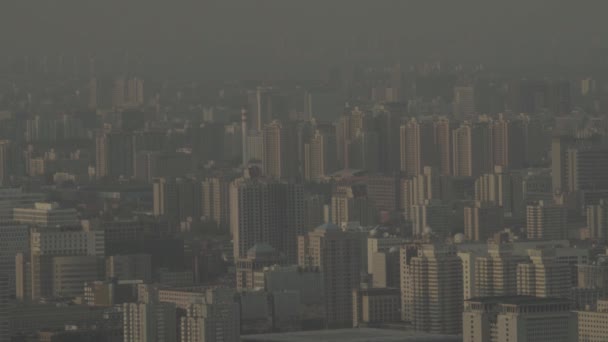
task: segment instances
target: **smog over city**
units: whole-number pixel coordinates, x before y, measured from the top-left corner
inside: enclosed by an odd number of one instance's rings
[[[278,0],[128,1],[110,0],[3,1],[0,7],[0,342],[299,342],[310,341],[363,342],[602,342],[608,338],[608,5],[600,1]]]

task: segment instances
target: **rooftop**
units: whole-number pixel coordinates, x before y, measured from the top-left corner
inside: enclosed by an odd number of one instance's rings
[[[465,301],[472,302],[480,302],[486,304],[509,304],[514,305],[537,304],[559,303],[568,302],[568,299],[558,298],[549,298],[530,296],[525,296],[508,296],[486,297],[482,297],[472,298]]]
[[[365,328],[354,328],[350,329],[324,330],[297,332],[268,334],[250,335],[241,336],[242,342],[298,342],[321,341],[344,342],[448,342],[462,342],[461,337],[454,335],[436,335],[413,331],[381,329]]]

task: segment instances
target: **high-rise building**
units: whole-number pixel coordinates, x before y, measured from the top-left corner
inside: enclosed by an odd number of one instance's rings
[[[143,105],[145,100],[144,97],[144,81],[135,77],[128,80],[127,82],[126,97],[126,101],[128,105],[133,105],[138,106]]]
[[[416,246],[410,246],[402,247],[401,258],[402,319],[411,322],[416,330],[440,334],[457,334],[461,333],[462,323],[461,316],[463,300],[462,281],[462,260],[457,256],[455,246],[451,245],[427,244]]]
[[[266,124],[272,121],[278,113],[275,113],[276,106],[273,102],[273,89],[269,87],[257,87],[257,89],[249,92],[248,97],[249,111],[250,115],[248,118],[252,130],[261,132]]]
[[[526,231],[528,239],[534,239],[539,240],[543,239],[548,240],[554,239],[555,240],[568,238],[567,213],[567,209],[562,205],[547,203],[540,201],[536,204],[527,205],[526,226]]]
[[[19,253],[27,254],[29,250],[29,226],[15,223],[5,222],[0,222],[0,275],[4,275],[8,277],[8,286],[11,294],[15,294],[15,281],[16,269],[15,256]]]
[[[442,201],[438,200],[426,200],[421,204],[411,205],[411,219],[413,227],[413,235],[420,237],[426,234],[431,233],[441,236],[448,236],[452,235],[451,212],[449,205]]]
[[[77,256],[54,256],[50,258],[51,265],[52,283],[50,284],[52,289],[51,296],[58,298],[72,298],[84,296],[84,284],[88,282],[99,280],[104,278],[104,260],[102,256],[87,256],[79,255]],[[41,274],[47,273],[44,256],[41,257]],[[43,282],[41,282],[41,287],[48,286]]]
[[[487,202],[491,202],[503,208],[505,216],[516,218],[523,218],[525,214],[524,209],[524,189],[523,179],[516,174],[505,172],[502,166],[496,166],[493,173],[486,173],[478,177],[475,181],[475,197],[476,201]]]
[[[14,176],[17,162],[16,157],[15,148],[12,142],[8,140],[0,140],[0,185],[4,186],[8,185],[12,176]]]
[[[276,120],[264,126],[263,131],[263,166],[264,172],[268,177],[278,179],[289,179],[295,176],[297,167],[296,166],[297,156],[292,153],[294,152],[289,143],[290,139],[288,129]]]
[[[380,162],[378,153],[379,149],[378,134],[372,131],[357,131],[350,143],[349,148],[349,168],[365,170],[373,174],[378,172],[380,168]]]
[[[608,335],[608,301],[604,299],[597,301],[596,308],[595,310],[588,309],[577,311],[575,312],[578,325],[578,342],[600,342],[605,340]]]
[[[412,119],[401,126],[400,136],[401,158],[401,171],[405,172],[407,176],[415,176],[421,173],[425,166],[435,166],[437,154],[435,150],[434,135],[434,127],[431,121],[425,120],[420,122],[415,119]]]
[[[401,193],[400,204],[406,219],[412,220],[413,216],[412,205],[423,205],[427,201],[440,201],[443,197],[441,179],[436,170],[430,167],[425,167],[422,174],[413,177],[409,179],[403,179],[401,182]]]
[[[453,171],[452,166],[452,126],[448,118],[440,118],[434,122],[434,136],[435,150],[438,155],[438,164],[437,162],[438,169],[441,175],[451,175]]]
[[[475,91],[473,86],[458,86],[454,88],[454,95],[453,108],[454,116],[458,118],[465,118],[471,116],[475,114]]]
[[[192,303],[186,310],[185,316],[180,319],[180,341],[185,342],[197,342],[201,341],[210,342],[236,342],[240,341],[240,322],[239,305],[235,301],[235,293],[229,289],[211,289],[206,291],[205,296],[205,300],[200,303]]]
[[[498,296],[509,296],[517,294],[517,265],[527,260],[527,257],[513,254],[513,246],[508,244],[501,244],[490,242],[488,245],[488,255],[476,257],[474,261],[474,289],[473,297]]]
[[[568,169],[567,173],[568,181],[567,191],[608,190],[608,148],[604,147],[579,147],[577,148],[571,148],[567,150],[567,155]]]
[[[457,253],[462,262],[463,286],[463,296],[464,300],[476,297],[477,293],[475,286],[475,273],[476,261],[477,253],[470,251],[462,251]]]
[[[263,135],[261,131],[248,131],[246,138],[247,149],[246,147],[246,158],[247,162],[253,161],[262,162],[264,157],[264,142]]]
[[[237,259],[246,256],[247,251],[257,243],[266,243],[285,255],[290,262],[295,262],[297,253],[297,241],[296,237],[304,233],[304,194],[303,185],[271,180],[257,179],[242,179],[234,180],[230,187],[230,227],[234,242],[234,258]]]
[[[152,280],[151,257],[149,254],[127,254],[125,255],[118,255],[108,256],[105,261],[105,275],[107,279],[115,278],[121,280],[141,280],[147,283]]]
[[[351,222],[357,222],[362,225],[370,225],[376,223],[376,209],[374,205],[367,195],[357,191],[350,186],[338,186],[334,191],[331,198],[331,216],[330,218],[333,223],[337,225],[342,225]]]
[[[534,249],[529,251],[530,262],[517,264],[517,291],[519,295],[526,295],[540,297],[553,297],[564,298],[568,297],[570,289],[572,285],[572,272],[568,264],[558,262],[555,249]]]
[[[525,342],[568,342],[577,341],[576,317],[570,310],[570,304],[567,299],[551,298],[539,298],[531,296],[504,296],[500,297],[483,297],[466,300],[462,321],[463,342],[500,342],[504,341]]]
[[[461,176],[476,177],[492,169],[490,130],[487,123],[479,123],[475,124],[465,123],[452,132],[452,164],[454,176]]]
[[[328,134],[317,130],[311,138],[309,143],[305,144],[304,176],[306,180],[313,181],[318,181],[337,170],[336,149],[337,149],[334,135]]]
[[[159,178],[154,180],[153,185],[153,201],[154,215],[157,217],[163,216],[169,219],[171,223],[176,223],[193,221],[195,222],[200,221],[202,208],[202,188],[201,183],[194,179],[184,178]]]
[[[354,311],[353,326],[358,327],[362,325],[370,325],[400,322],[400,305],[399,301],[400,297],[400,292],[399,288],[364,288],[353,290],[353,307]]]
[[[374,115],[375,130],[378,134],[379,151],[378,152],[381,172],[385,174],[392,174],[400,170],[400,125],[399,123],[400,117],[396,111],[388,110],[382,110]]]
[[[6,222],[13,223],[13,212],[14,208],[27,207],[31,207],[35,205],[35,203],[45,201],[46,195],[42,193],[31,193],[25,192],[20,188],[0,188],[0,222]]]
[[[465,236],[468,240],[477,241],[484,241],[503,228],[503,222],[504,216],[502,207],[500,207],[491,202],[483,202],[477,201],[472,205],[465,206],[464,211],[464,220]]]
[[[117,78],[114,82],[114,83],[112,91],[112,106],[114,107],[118,107],[123,106],[126,101],[125,96],[126,90],[125,79],[123,78]]]
[[[599,139],[595,136],[576,138],[572,136],[563,136],[553,136],[551,144],[551,162],[553,190],[555,193],[573,191],[570,186],[578,186],[576,179],[588,177],[592,175],[597,176],[594,171],[589,169],[589,160],[586,156],[592,155],[598,152],[602,155],[602,148],[598,147]],[[573,152],[582,147],[582,151],[587,150],[591,152],[584,152],[581,156],[581,169],[578,173],[578,177],[572,177],[569,173],[577,169],[579,162],[574,163],[569,160],[569,156],[576,157],[578,152]],[[603,168],[603,160],[601,164]]]
[[[122,306],[123,320],[123,342],[177,342],[176,310],[175,305],[167,303],[124,303]]]
[[[604,240],[608,239],[608,200],[601,199],[598,204],[594,205],[589,205],[586,209],[587,228],[589,231],[589,236],[591,239]]]
[[[257,243],[247,251],[246,256],[236,259],[236,286],[239,291],[246,289],[255,289],[254,273],[263,270],[263,268],[284,263],[284,258],[270,245],[263,243]]]
[[[228,230],[230,216],[229,211],[230,207],[229,192],[229,184],[228,180],[221,177],[209,177],[202,182],[202,214],[206,220],[210,220],[216,223],[219,228]]]
[[[79,259],[87,259],[84,267],[91,276],[103,268],[97,268],[97,260],[102,264],[104,253],[104,231],[85,231],[72,228],[45,228],[43,229],[31,229],[30,236],[29,256],[16,265],[17,287],[16,291],[18,299],[29,299],[34,300],[44,297],[51,297],[58,294],[60,289],[55,287],[63,284],[56,281],[70,281],[70,277],[79,276],[80,271],[74,271],[79,268],[64,267],[72,262],[79,263]],[[97,280],[97,276],[83,281],[90,281]],[[57,270],[57,277],[61,276],[59,280],[54,278]],[[80,286],[81,292],[83,288],[83,282]]]
[[[493,165],[497,165],[510,169],[521,169],[524,165],[526,153],[525,138],[525,127],[522,120],[511,120],[505,119],[501,113],[498,119],[491,124],[491,130],[493,154]]]
[[[323,275],[326,321],[329,328],[345,327],[352,327],[353,311],[352,291],[360,285],[361,259],[361,244],[359,236],[354,233],[341,231],[335,224],[327,223],[304,235],[298,237],[298,262],[301,267],[317,267]]]
[[[400,180],[398,177],[392,176],[370,176],[367,181],[367,194],[378,210],[392,212],[399,210],[400,195],[399,197]]]
[[[9,342],[11,339],[9,326],[10,306],[11,290],[10,292],[9,276],[5,274],[0,274],[0,342]]]
[[[96,138],[96,175],[98,179],[107,178],[115,179],[122,178],[131,178],[134,174],[134,161],[133,134],[122,132],[98,132]]]

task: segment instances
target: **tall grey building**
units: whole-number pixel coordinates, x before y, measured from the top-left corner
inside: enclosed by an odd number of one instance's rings
[[[257,243],[266,243],[285,255],[290,262],[295,262],[297,251],[297,236],[304,234],[304,191],[302,185],[273,180],[240,178],[234,181],[230,186],[230,227],[234,242],[234,259],[245,257],[248,250]]]

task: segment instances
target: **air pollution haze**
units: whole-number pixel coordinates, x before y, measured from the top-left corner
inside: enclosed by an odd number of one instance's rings
[[[608,48],[608,24],[603,16],[608,7],[605,2],[525,1],[375,1],[358,0],[306,1],[190,1],[176,2],[156,0],[138,1],[90,1],[6,1],[0,14],[2,54],[71,52],[82,54],[108,55],[129,53],[158,67],[169,64],[173,68],[194,67],[203,71],[231,74],[261,70],[301,75],[311,71],[325,72],[325,65],[391,60],[410,62],[432,59],[526,67],[580,65],[597,63]]]

